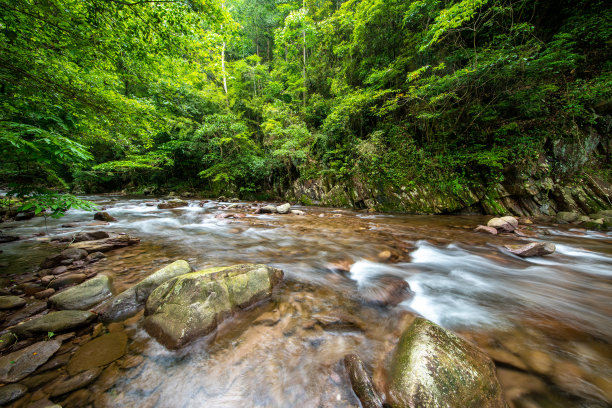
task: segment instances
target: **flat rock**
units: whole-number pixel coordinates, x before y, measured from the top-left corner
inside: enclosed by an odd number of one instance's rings
[[[27,391],[27,387],[21,384],[11,384],[0,387],[0,405],[4,405],[9,403],[19,398],[24,395]]]
[[[262,265],[245,264],[227,267],[211,268],[179,276],[163,283],[152,292],[146,304],[144,326],[148,333],[168,348],[175,349],[198,337],[203,336],[213,331],[219,323],[235,312],[270,296],[273,288],[282,280],[283,274],[281,270]]]
[[[177,276],[191,272],[192,270],[188,263],[183,260],[179,260],[172,263],[157,271],[140,282],[106,302],[95,310],[99,313],[101,321],[120,321],[132,316],[141,310],[150,294],[157,287],[164,282]]]
[[[506,245],[505,247],[512,253],[521,257],[525,257],[542,256],[551,254],[555,252],[555,245],[551,243],[534,242],[524,245]]]
[[[6,319],[4,322],[4,327],[9,327],[18,323],[26,319],[43,311],[48,308],[45,302],[38,300],[28,301],[25,307],[24,307],[12,312]]]
[[[0,382],[7,383],[11,383],[19,381],[31,373],[48,360],[61,346],[62,342],[57,340],[50,340],[38,342],[22,349],[4,356],[0,358]]]
[[[83,259],[87,256],[87,252],[81,249],[77,248],[67,248],[58,254],[52,255],[46,258],[40,265],[42,269],[53,268],[62,265],[68,265],[76,261]]]
[[[433,323],[422,318],[417,318],[403,333],[397,345],[391,360],[391,372],[388,390],[388,401],[393,408],[472,407],[506,408],[506,404],[502,397],[502,390],[496,376],[494,364],[489,357],[473,345]]]
[[[488,226],[478,225],[475,229],[476,232],[483,232],[488,233],[493,235],[497,235],[498,233],[497,229],[493,227]]]
[[[0,296],[0,310],[14,309],[17,308],[22,307],[26,304],[26,300],[20,297],[16,296]]]
[[[83,282],[87,277],[85,274],[81,274],[77,273],[78,274],[69,274],[64,276],[60,276],[53,280],[49,284],[50,288],[55,289],[60,289],[64,287],[76,284]]]
[[[49,332],[60,332],[85,325],[93,321],[97,316],[89,311],[69,310],[63,310],[61,311],[53,312],[16,325],[10,330],[20,337],[32,337],[39,334],[46,334]]]
[[[107,231],[92,231],[90,232],[80,232],[76,234],[72,237],[72,242],[79,242],[97,240],[101,239],[108,238],[110,237]]]
[[[75,375],[80,372],[94,368],[104,366],[120,358],[126,353],[127,345],[127,335],[123,332],[116,332],[103,335],[85,344],[83,347],[79,348],[70,360],[67,367],[69,375]]]
[[[85,282],[51,296],[48,301],[49,307],[61,310],[69,309],[72,310],[88,310],[94,306],[111,297],[113,293],[112,281],[107,275],[98,275],[97,276]]]
[[[45,391],[49,393],[51,397],[56,397],[68,393],[86,386],[93,382],[102,372],[102,368],[96,368],[82,372],[74,376],[62,376],[56,381],[45,387]]]
[[[70,245],[71,247],[85,250],[88,253],[103,252],[107,252],[111,250],[136,244],[140,242],[139,238],[124,234],[122,235],[112,236],[108,238],[98,240],[78,242]]]

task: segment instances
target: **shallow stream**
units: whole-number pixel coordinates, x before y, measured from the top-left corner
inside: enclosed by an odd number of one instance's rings
[[[49,239],[58,235],[98,229],[125,233],[142,238],[139,245],[109,252],[107,259],[92,266],[96,271],[113,276],[115,288],[120,292],[173,260],[186,259],[194,269],[243,263],[263,263],[283,269],[286,278],[271,301],[237,317],[211,337],[199,340],[178,351],[169,351],[148,336],[140,325],[141,315],[126,321],[130,360],[112,387],[96,394],[95,382],[90,397],[96,407],[318,407],[359,406],[346,381],[339,362],[346,353],[356,353],[364,360],[378,388],[383,390],[389,355],[403,329],[417,313],[477,344],[495,360],[506,398],[512,407],[604,407],[612,405],[612,234],[583,230],[569,226],[534,224],[528,227],[534,237],[494,236],[472,231],[488,218],[475,216],[417,216],[378,214],[301,206],[306,215],[251,215],[252,209],[219,210],[219,206],[230,204],[213,201],[170,210],[158,210],[154,199],[89,196],[119,221],[103,226],[89,226],[92,214],[73,210],[60,220],[33,220],[0,224],[4,233],[30,238],[0,245],[4,274],[32,272],[44,257],[59,250]],[[383,307],[363,300],[380,290],[389,275],[408,281],[412,295],[395,307]],[[555,243],[557,251],[551,256],[523,259],[508,253],[502,245],[536,240]],[[226,212],[248,213],[243,219],[221,219],[214,216]],[[75,223],[73,228],[60,228],[60,224]],[[47,236],[34,236],[46,230]]]

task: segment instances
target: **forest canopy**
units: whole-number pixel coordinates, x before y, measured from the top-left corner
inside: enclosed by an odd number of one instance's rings
[[[609,135],[612,91],[611,57],[612,9],[598,0],[350,0],[346,1],[220,0],[0,0],[0,154],[0,181],[17,195],[63,192],[84,193],[124,190],[131,192],[196,190],[209,194],[231,194],[243,197],[291,196],[295,182],[321,179],[332,185],[360,182],[379,189],[426,185],[438,191],[460,194],[465,188],[495,186],[517,168],[530,168],[565,142],[587,143],[593,131]],[[556,180],[575,180],[590,172],[610,181],[610,156],[597,150],[586,166],[574,166],[559,160],[546,170]]]

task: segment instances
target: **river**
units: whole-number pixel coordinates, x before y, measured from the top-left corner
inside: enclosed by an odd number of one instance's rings
[[[418,216],[368,213],[317,207],[299,207],[306,215],[251,215],[252,210],[236,209],[228,211],[249,213],[245,218],[229,219],[214,218],[227,203],[191,201],[189,207],[159,211],[154,199],[96,196],[90,198],[119,220],[106,226],[88,226],[92,214],[73,210],[60,220],[37,218],[27,221],[0,224],[5,233],[30,238],[0,245],[4,274],[31,272],[47,255],[59,251],[49,238],[81,231],[101,229],[138,236],[141,244],[107,253],[109,258],[94,265],[96,271],[113,276],[116,290],[121,291],[173,260],[184,259],[195,269],[241,263],[264,263],[284,270],[286,279],[269,302],[242,315],[223,327],[213,336],[196,341],[179,351],[167,351],[140,328],[141,315],[126,321],[130,356],[139,363],[126,369],[111,388],[92,396],[96,407],[278,407],[359,406],[340,373],[339,362],[346,353],[357,353],[371,370],[376,386],[383,387],[389,354],[410,317],[419,314],[477,344],[497,362],[498,378],[512,407],[607,407],[612,403],[612,233],[587,231],[568,225],[534,224],[529,227],[534,237],[494,236],[472,231],[490,216]],[[384,307],[363,301],[380,290],[389,275],[407,281],[412,295],[394,307]],[[503,249],[503,245],[526,241],[554,242],[557,252],[547,257],[520,258]],[[74,228],[60,228],[66,223],[77,223]],[[47,230],[47,236],[34,235]]]

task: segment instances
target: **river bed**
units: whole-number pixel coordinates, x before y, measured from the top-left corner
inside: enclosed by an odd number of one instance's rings
[[[403,330],[415,315],[421,315],[477,344],[495,360],[506,399],[514,407],[607,407],[612,403],[612,233],[587,231],[571,226],[534,224],[527,227],[534,237],[494,236],[472,231],[491,217],[471,216],[418,216],[382,214],[313,207],[299,207],[306,215],[251,214],[252,209],[220,210],[229,203],[191,201],[189,207],[159,210],[154,199],[99,196],[89,197],[119,221],[103,226],[90,226],[92,213],[71,210],[62,220],[36,219],[0,224],[4,233],[29,238],[0,245],[3,275],[32,272],[46,256],[59,251],[48,239],[81,231],[124,232],[142,239],[139,245],[109,252],[108,258],[91,266],[94,271],[111,275],[119,293],[168,263],[183,258],[195,269],[244,263],[264,263],[284,270],[285,279],[270,301],[239,316],[207,338],[196,341],[178,351],[168,351],[141,329],[142,314],[125,322],[132,364],[125,364],[110,389],[91,386],[82,400],[96,407],[323,407],[359,406],[343,376],[339,362],[346,353],[358,353],[372,373],[375,384],[382,390],[390,353]],[[406,280],[412,295],[395,307],[376,306],[363,300],[382,286],[387,275]],[[506,251],[502,245],[533,241],[554,242],[557,251],[551,256],[522,259]],[[244,218],[222,219],[215,216],[229,211],[248,214]],[[77,224],[72,229],[60,226],[69,223]]]

